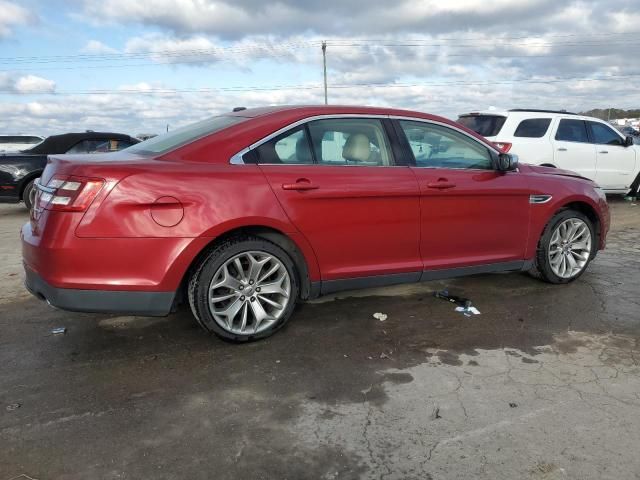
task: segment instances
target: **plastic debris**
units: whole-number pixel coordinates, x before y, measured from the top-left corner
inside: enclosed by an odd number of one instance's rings
[[[380,312],[377,312],[373,314],[373,318],[377,319],[382,322],[385,321],[388,317],[388,315]]]
[[[463,313],[466,316],[471,316],[471,314],[479,315],[481,313],[480,312],[476,307],[472,306],[467,306],[469,307],[456,307],[455,311]]]
[[[12,411],[16,410],[21,407],[21,404],[19,403],[13,403],[15,404],[10,404],[6,406],[6,410],[8,411]]]
[[[380,355],[380,358],[383,359],[390,359],[391,357],[385,353],[383,351]]]
[[[51,333],[55,335],[58,334],[65,334],[67,331],[66,327],[56,327],[51,330]]]
[[[472,302],[467,298],[449,294],[448,290],[445,289],[440,291],[434,292],[434,296],[436,297],[457,305],[455,311],[462,313],[466,316],[477,315],[481,314],[477,308],[473,306]]]

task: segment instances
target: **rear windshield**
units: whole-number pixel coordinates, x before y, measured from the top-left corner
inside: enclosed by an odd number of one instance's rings
[[[495,115],[463,115],[458,118],[457,122],[483,136],[488,137],[494,137],[499,133],[506,120],[507,117]]]
[[[214,117],[182,127],[164,134],[154,137],[130,147],[127,151],[140,154],[158,154],[166,152],[241,122],[248,119],[244,117],[234,116],[219,116]]]
[[[34,136],[0,136],[0,143],[23,144],[33,144],[41,142],[42,138]]]

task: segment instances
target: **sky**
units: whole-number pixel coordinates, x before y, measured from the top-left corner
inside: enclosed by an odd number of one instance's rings
[[[488,109],[539,108],[582,111],[594,108],[640,108],[640,0],[393,0],[66,0],[0,0],[0,133],[50,134],[91,129],[133,134],[159,133],[242,106],[250,107],[279,104],[318,104],[324,102],[321,42],[327,42],[328,103],[387,106],[423,111],[455,119],[459,113]]]

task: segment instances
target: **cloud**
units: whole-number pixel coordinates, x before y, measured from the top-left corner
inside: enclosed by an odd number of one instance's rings
[[[24,7],[12,2],[4,0],[0,0],[0,39],[10,36],[14,27],[34,23],[38,20],[37,15]]]
[[[42,77],[31,75],[19,76],[13,73],[4,73],[0,72],[0,92],[19,94],[30,94],[51,93],[55,91],[56,85],[54,81]]]
[[[110,47],[101,42],[97,40],[90,40],[80,51],[84,53],[95,54],[109,54],[118,53],[117,49]]]

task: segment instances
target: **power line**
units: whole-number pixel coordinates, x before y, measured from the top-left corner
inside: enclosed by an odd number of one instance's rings
[[[16,92],[4,91],[0,94],[21,95],[88,95],[111,94],[135,94],[139,95],[152,94],[197,93],[231,92],[269,91],[292,90],[315,90],[324,88],[322,84],[301,84],[299,85],[277,85],[265,87],[214,87],[177,89],[171,88],[152,88],[143,90],[137,89],[99,89],[88,91],[73,91],[43,92],[37,93],[31,92]],[[331,88],[341,89],[360,88],[401,88],[424,87],[455,86],[488,86],[512,84],[552,84],[570,81],[583,82],[602,82],[639,77],[639,74],[613,75],[597,78],[563,77],[551,79],[527,79],[496,81],[459,81],[416,83],[360,83],[331,85]]]
[[[269,55],[268,49],[283,52],[291,49],[321,47],[322,41],[313,41],[283,42],[265,42],[261,44],[247,45],[223,46],[199,49],[171,49],[141,52],[88,53],[68,55],[0,57],[0,63],[38,63],[117,60],[122,59],[134,59],[163,56],[176,57],[203,55],[221,55],[227,53],[252,53],[257,51]],[[327,40],[328,45],[339,47],[370,46],[393,47],[478,47],[477,42],[489,42],[493,45],[519,45],[531,47],[556,46],[606,46],[619,43],[628,44],[633,43],[628,40],[600,41],[564,43],[556,42],[529,43],[525,42],[507,42],[511,40],[522,40],[536,38],[532,36],[510,36],[451,38],[413,38],[401,40],[383,39],[360,39],[356,38]],[[640,35],[640,32],[604,32],[595,34],[537,35],[537,37],[554,38],[576,38],[607,37],[625,35]],[[449,44],[445,42],[462,42],[475,42],[470,44]]]

